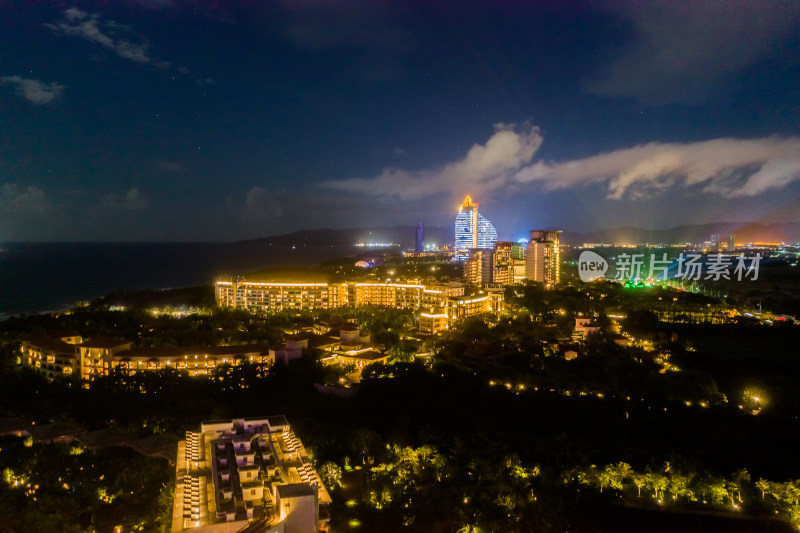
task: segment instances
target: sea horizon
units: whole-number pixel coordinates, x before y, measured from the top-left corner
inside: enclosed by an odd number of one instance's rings
[[[118,290],[159,290],[212,284],[219,277],[243,275],[259,269],[299,266],[313,266],[325,260],[363,253],[364,249],[352,246],[278,245],[248,242],[37,242],[0,242],[0,320],[20,314],[54,312],[72,308],[78,303],[96,299]]]

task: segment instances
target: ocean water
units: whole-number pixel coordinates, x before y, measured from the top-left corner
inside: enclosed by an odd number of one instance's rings
[[[76,302],[94,299],[119,289],[162,289],[210,284],[220,275],[236,276],[263,268],[314,265],[326,259],[355,255],[365,249],[346,246],[276,246],[258,243],[0,243],[0,319],[13,314],[58,310],[72,307]]]

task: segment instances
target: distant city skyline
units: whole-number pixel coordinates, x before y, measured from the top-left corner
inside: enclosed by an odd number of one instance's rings
[[[482,209],[501,237],[515,240],[534,227],[582,232],[621,226],[658,229],[720,221],[769,223],[800,220],[800,18],[800,3],[783,1],[615,2],[414,2],[399,4],[384,0],[193,3],[176,0],[124,0],[120,2],[4,3],[3,44],[0,48],[0,241],[233,241],[314,228],[345,228],[402,225],[448,226],[465,191],[481,199]]]

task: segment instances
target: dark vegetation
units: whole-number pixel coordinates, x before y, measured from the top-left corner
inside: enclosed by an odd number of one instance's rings
[[[471,318],[437,340],[409,340],[415,324],[411,312],[376,308],[338,309],[319,317],[213,309],[206,314],[156,316],[142,307],[113,312],[100,305],[77,309],[68,314],[15,318],[0,323],[4,366],[0,379],[0,416],[25,416],[40,423],[71,418],[91,429],[115,425],[144,435],[183,431],[205,419],[285,413],[321,468],[331,472],[333,530],[347,530],[356,519],[364,531],[613,531],[641,523],[646,530],[681,531],[782,531],[789,526],[770,517],[796,522],[800,489],[796,444],[800,438],[800,386],[796,382],[800,328],[789,324],[736,323],[722,299],[664,289],[626,289],[608,282],[546,291],[534,284],[508,288],[506,314]],[[354,398],[321,395],[313,385],[326,379],[313,353],[284,366],[220,366],[208,377],[189,378],[175,371],[129,375],[118,373],[94,380],[87,389],[71,380],[47,381],[14,365],[21,336],[35,329],[77,329],[87,338],[110,335],[129,339],[142,346],[166,343],[178,345],[281,341],[286,332],[310,325],[315,318],[339,319],[351,317],[396,355],[392,364],[368,366]],[[120,498],[135,485],[133,500],[102,501],[90,493],[105,482],[99,469],[73,475],[67,485],[89,489],[65,489],[39,457],[69,453],[55,445],[36,444],[28,449],[12,437],[0,444],[0,468],[41,479],[41,521],[65,516],[85,529],[105,529],[106,515],[132,529],[139,504],[156,501],[149,515],[136,516],[157,530],[168,504],[159,487],[172,482],[170,468],[156,460],[141,458],[139,469],[149,473],[147,486],[134,479],[108,486]],[[0,489],[0,510],[10,509],[11,531],[25,531],[31,498],[5,484]],[[595,316],[602,332],[578,344],[569,340],[576,315]],[[623,329],[649,346],[620,346],[613,332],[613,317],[624,313]],[[739,407],[748,388],[762,392],[764,404],[757,415]],[[125,450],[107,449],[103,458],[88,450],[67,460],[130,459]],[[661,522],[651,516],[666,505],[672,510],[713,514],[682,514]],[[414,362],[410,352],[422,344],[431,357]],[[578,357],[568,362],[560,347],[574,344]],[[755,522],[734,518],[740,514],[763,519]]]

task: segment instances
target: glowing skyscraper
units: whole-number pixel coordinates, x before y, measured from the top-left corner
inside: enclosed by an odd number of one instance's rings
[[[560,280],[560,236],[561,230],[550,230],[546,231],[532,230],[530,234],[530,241],[527,246],[526,253],[526,276],[528,280],[544,283],[546,288],[554,288]]]
[[[455,221],[455,241],[456,259],[461,260],[467,259],[470,249],[493,249],[493,244],[497,239],[497,233],[490,221],[478,213],[478,203],[472,201],[471,197],[467,195],[461,205]]]

